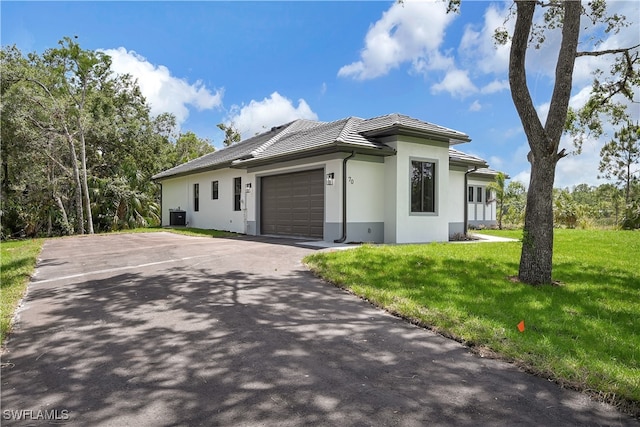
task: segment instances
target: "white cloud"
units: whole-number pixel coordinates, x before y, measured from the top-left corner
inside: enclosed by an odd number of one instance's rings
[[[467,69],[474,70],[471,78],[476,79],[482,75],[507,76],[510,44],[496,46],[494,40],[494,32],[496,28],[506,27],[507,31],[512,34],[515,21],[514,15],[505,21],[513,2],[504,1],[498,4],[492,4],[487,7],[482,25],[470,25],[466,27],[457,52],[458,56],[456,60]],[[640,2],[632,1],[607,1],[608,12],[626,16],[633,24],[620,30],[618,34],[606,34],[602,24],[594,26],[587,17],[582,17],[579,50],[602,50],[633,46],[639,43],[637,26],[640,13]],[[527,54],[527,71],[530,91],[535,102],[543,102],[551,96],[549,85],[553,82],[558,52],[561,40],[561,28],[545,31],[545,40],[539,49],[529,48]],[[593,80],[592,72],[597,69],[608,72],[614,59],[614,54],[601,56],[587,56],[577,58],[573,75],[574,93],[580,92],[585,86],[590,86]],[[487,94],[494,90],[508,89],[507,80],[502,81],[503,85],[498,85],[498,80],[481,88],[481,93]],[[539,25],[545,25],[542,10],[537,10],[534,20]],[[601,39],[601,44],[594,48],[594,42]],[[464,1],[461,9],[464,14]]]
[[[474,100],[472,104],[470,105],[469,110],[469,111],[474,112],[480,111],[482,108],[482,106],[479,100]]]
[[[508,69],[510,44],[500,45],[495,45],[494,34],[495,30],[506,25],[509,32],[513,27],[513,20],[505,21],[505,17],[508,16],[508,9],[509,5],[505,2],[501,7],[496,4],[492,4],[486,9],[482,28],[478,31],[471,25],[467,26],[460,43],[459,50],[462,59],[471,67],[485,74],[498,73],[505,73]],[[462,6],[462,13],[464,13],[464,3]]]
[[[496,170],[499,170],[504,167],[504,162],[502,158],[497,156],[490,156],[489,159],[489,163],[490,167]]]
[[[524,133],[524,128],[523,130],[522,126],[519,121],[518,121],[517,125],[513,127],[509,128],[504,131],[503,136],[505,139],[509,139],[522,134]]]
[[[477,87],[473,83],[470,79],[466,70],[452,69],[447,72],[444,78],[440,83],[435,84],[431,87],[432,93],[437,93],[445,91],[456,97],[464,98],[478,91]]]
[[[606,182],[597,178],[600,159],[600,149],[602,145],[598,140],[588,139],[583,142],[581,155],[569,155],[559,160],[556,167],[555,181],[554,186],[558,188],[572,187],[576,185],[584,183],[596,186]],[[569,137],[563,137],[561,141],[561,147],[566,148],[569,153],[575,149],[572,142]]]
[[[542,124],[544,124],[550,108],[550,102],[546,102],[542,104],[541,104],[536,107],[537,114]]]
[[[510,88],[508,80],[494,80],[481,88],[480,90],[482,94],[490,94],[500,92],[505,90],[509,90]]]
[[[187,119],[190,106],[199,110],[206,110],[220,107],[222,103],[223,89],[217,89],[212,92],[200,81],[191,83],[171,75],[170,71],[166,66],[152,64],[134,51],[128,51],[123,46],[116,49],[106,49],[101,51],[112,57],[112,70],[118,74],[130,74],[137,80],[142,93],[149,103],[152,115],[157,115],[164,112],[168,112],[174,114],[179,125]]]
[[[515,182],[516,181],[522,183],[526,189],[528,189],[530,181],[530,177],[531,175],[530,170],[523,170],[518,173],[514,176],[511,177],[511,181]]]
[[[254,136],[255,134],[264,132],[274,126],[280,125],[298,119],[318,120],[318,116],[311,109],[304,99],[299,99],[297,108],[291,100],[282,96],[277,92],[273,92],[269,97],[259,101],[252,100],[248,105],[241,106],[233,106],[231,112],[226,121],[228,123],[233,123],[236,128],[241,134],[243,138]]]
[[[365,37],[365,46],[360,54],[360,60],[344,66],[338,72],[339,77],[352,77],[359,80],[371,79],[384,75],[404,62],[412,62],[414,70],[441,69],[450,62],[438,50],[443,40],[446,27],[455,19],[455,14],[446,12],[446,2],[436,0],[426,1],[416,1],[408,0],[401,4],[396,2],[384,13],[380,19],[370,27]]]

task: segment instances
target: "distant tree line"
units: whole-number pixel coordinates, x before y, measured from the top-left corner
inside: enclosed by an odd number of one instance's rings
[[[554,225],[570,228],[590,228],[597,227],[631,229],[640,229],[640,124],[629,122],[615,134],[613,139],[604,145],[600,151],[599,178],[607,179],[611,182],[594,187],[583,183],[572,188],[553,189],[552,203]],[[505,173],[498,173],[494,181],[488,186],[496,196],[498,228],[519,228],[523,226],[526,206],[527,194],[524,185],[516,180],[507,184]]]
[[[100,52],[82,49],[72,38],[63,38],[57,47],[40,54],[32,53],[25,55],[15,47],[3,47],[0,52],[1,186],[1,237],[82,234],[159,224],[159,187],[149,179],[156,173],[215,150],[209,140],[199,138],[192,132],[177,134],[175,116],[166,113],[153,117],[136,81],[131,76],[115,74],[111,68],[111,58]]]
[[[593,186],[586,184],[581,184],[572,188],[554,189],[553,198],[554,226],[558,227],[587,229],[596,228],[605,228],[640,229],[640,181],[636,180],[631,183],[627,194],[627,188],[622,188],[610,183]],[[498,213],[499,228],[522,228],[526,204],[526,190],[523,184],[517,181],[510,181],[502,195],[497,191]]]

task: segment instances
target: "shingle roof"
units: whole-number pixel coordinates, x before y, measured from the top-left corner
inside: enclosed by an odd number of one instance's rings
[[[487,167],[483,168],[480,168],[472,172],[471,175],[477,175],[489,177],[494,177],[500,172]],[[505,174],[505,179],[510,179],[509,175]]]
[[[153,176],[152,179],[156,179],[185,174],[193,172],[209,170],[230,165],[233,161],[251,156],[252,152],[266,145],[275,137],[297,122],[300,127],[304,124],[299,122],[308,122],[298,120],[281,126],[275,127],[268,131],[224,148],[159,173]]]
[[[289,156],[303,157],[324,150],[358,150],[385,155],[394,153],[392,148],[379,141],[376,137],[398,133],[407,133],[441,139],[454,143],[471,140],[466,134],[399,114],[391,114],[370,119],[351,117],[331,122],[321,122],[300,119],[280,126],[225,148],[156,174],[152,179],[159,179],[233,166],[239,167],[258,162],[266,162]],[[461,152],[453,150],[458,161],[467,161],[480,166],[486,166],[486,162],[474,156],[463,157]]]
[[[301,154],[307,152],[344,146],[374,150],[386,150],[390,155],[393,151],[390,147],[371,138],[366,138],[355,131],[357,127],[364,119],[350,117],[332,122],[320,123],[316,126],[310,126],[296,131],[284,132],[280,135],[269,145],[268,149],[253,152],[253,157],[246,159],[239,159],[234,165],[244,164],[289,155]]]
[[[373,118],[365,120],[359,127],[357,132],[367,135],[386,135],[396,133],[403,130],[412,133],[437,135],[441,137],[448,138],[450,143],[470,142],[469,136],[461,132],[451,129],[423,121],[402,114],[394,113],[387,115]]]
[[[467,165],[474,166],[486,167],[488,166],[487,162],[483,159],[479,157],[462,152],[453,148],[449,148],[449,153],[450,161]]]

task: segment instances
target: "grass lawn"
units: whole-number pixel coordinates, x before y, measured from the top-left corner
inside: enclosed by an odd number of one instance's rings
[[[561,384],[591,393],[637,416],[640,410],[640,232],[627,231],[555,230],[554,279],[561,282],[561,286],[534,287],[516,282],[509,278],[517,275],[521,246],[521,242],[464,244],[441,243],[421,245],[365,246],[352,250],[313,254],[305,258],[305,262],[318,275],[396,314],[458,340],[481,351],[490,350],[532,372],[552,378]],[[491,234],[520,238],[521,231],[487,232]],[[517,325],[523,319],[525,323],[525,332],[519,332]]]
[[[27,240],[4,242],[0,243],[0,345],[2,345],[11,326],[11,320],[17,306],[25,291],[31,275],[35,267],[37,257],[40,252],[44,240],[40,239]]]
[[[223,231],[207,229],[203,229],[187,227],[155,227],[153,228],[141,228],[119,231],[122,233],[143,233],[164,231],[191,236],[209,236],[215,238],[227,238],[240,236],[240,234],[227,231]]]

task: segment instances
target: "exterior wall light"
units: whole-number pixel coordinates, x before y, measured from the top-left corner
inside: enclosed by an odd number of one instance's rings
[[[328,173],[326,176],[326,185],[334,185],[335,180],[334,173]]]
[[[247,183],[245,187],[245,189],[246,193],[250,193],[252,188],[252,184],[251,183]]]

